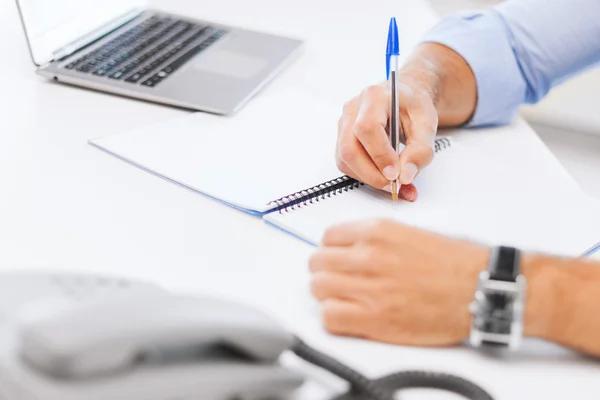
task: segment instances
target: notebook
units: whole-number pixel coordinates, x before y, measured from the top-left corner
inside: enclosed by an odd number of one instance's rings
[[[579,255],[600,239],[599,223],[593,223],[600,215],[600,211],[581,194],[564,191],[558,181],[539,175],[515,170],[494,156],[460,145],[450,137],[441,136],[436,140],[434,161],[415,180],[420,195],[416,203],[400,202],[394,205],[389,194],[367,186],[340,173],[335,163],[337,124],[341,109],[300,90],[293,90],[289,93],[258,97],[232,118],[198,113],[124,133],[109,135],[91,140],[90,144],[136,166],[246,212],[262,216],[267,222],[312,244],[317,244],[328,226],[343,222],[373,217],[393,219],[425,229],[492,244],[501,243],[562,254]]]
[[[124,133],[105,136],[91,140],[90,144],[139,167],[249,213],[261,215],[278,209],[277,200],[288,195],[325,182],[333,181],[341,175],[335,164],[334,154],[336,138],[335,132],[340,109],[315,99],[308,92],[298,89],[287,92],[281,96],[262,96],[249,103],[233,117],[219,116],[203,113],[196,113]],[[282,103],[286,105],[287,112],[271,112]]]
[[[330,196],[282,209],[264,217],[267,222],[311,244],[317,245],[328,227],[358,220],[389,219],[426,230],[491,246],[498,245],[511,245],[529,251],[575,257],[582,255],[600,239],[600,208],[597,203],[583,196],[564,201],[544,201],[537,193],[526,199],[497,196],[498,192],[488,192],[484,185],[481,191],[471,191],[463,197],[452,185],[452,180],[448,180],[446,187],[433,187],[422,185],[419,199],[415,202],[394,204],[389,201],[388,195],[364,185],[350,192]]]

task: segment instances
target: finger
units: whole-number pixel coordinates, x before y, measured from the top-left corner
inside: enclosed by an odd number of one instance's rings
[[[407,185],[412,183],[421,170],[430,164],[433,159],[433,146],[424,143],[419,141],[410,141],[400,155],[401,170],[400,175],[400,181],[401,185]]]
[[[322,303],[322,313],[323,325],[328,332],[335,335],[339,335],[361,337],[365,337],[373,323],[372,318],[366,310],[358,304],[348,301],[333,299],[328,299]]]
[[[314,298],[320,301],[330,298],[358,300],[363,293],[367,290],[368,284],[368,278],[340,273],[325,271],[315,273],[311,276],[310,289]]]
[[[340,172],[353,178],[360,181],[360,177],[349,167],[340,159],[338,157],[337,162],[337,166]]]
[[[400,184],[405,185],[412,183],[415,178],[421,170],[430,164],[434,155],[433,150],[434,142],[437,130],[437,114],[433,105],[420,103],[412,106],[403,112],[402,124],[406,137],[406,146],[400,155]]]
[[[327,247],[332,246],[351,246],[357,242],[362,236],[363,227],[364,223],[359,221],[360,222],[351,222],[332,226],[326,230],[321,240],[321,245]]]
[[[417,199],[418,195],[418,190],[413,184],[410,184],[406,185],[402,185],[399,190],[399,194],[400,198],[402,198],[410,202],[414,202]],[[391,187],[389,183],[387,186],[382,189],[385,191],[389,193],[391,193]]]
[[[340,138],[340,142],[338,146],[338,169],[341,162],[349,169],[345,173],[362,182],[373,187],[380,189],[389,183],[379,170],[372,160],[367,152],[354,134],[353,125],[346,121],[342,125],[342,132]]]
[[[418,191],[416,187],[412,184],[407,184],[409,185],[403,185],[400,187],[399,194],[400,197],[410,202],[415,202],[418,196]]]
[[[349,258],[349,247],[327,247],[325,248],[321,248],[312,255],[309,260],[309,270],[313,273],[324,271],[342,271],[348,268],[347,266],[351,261]]]
[[[359,108],[358,99],[346,103],[342,117],[338,122],[338,140],[336,148],[336,159],[338,167],[342,172],[364,183],[377,188],[383,188],[388,182],[379,170],[355,135],[354,128]]]
[[[360,181],[363,182],[359,176],[349,167],[341,161],[338,161],[338,168],[342,173]],[[391,194],[391,187],[390,183],[386,183],[386,185],[380,189],[386,191]],[[417,191],[412,184],[408,186],[413,186],[411,198],[416,199],[416,195]],[[403,199],[401,191],[399,192],[399,196]],[[409,201],[415,201],[408,198],[404,198]],[[376,185],[370,185],[375,186]]]
[[[321,241],[321,247],[347,247],[356,245],[365,242],[376,242],[390,234],[390,232],[394,232],[400,229],[404,229],[402,225],[392,220],[386,219],[368,219],[336,225],[327,229]]]
[[[386,131],[386,125],[388,120],[389,102],[389,95],[385,89],[381,86],[371,86],[363,92],[361,99],[361,103],[354,126],[354,133],[378,169],[388,181],[396,179],[399,173],[399,161],[397,155],[391,146]]]
[[[352,247],[327,247],[325,248],[321,248],[312,255],[309,261],[309,268],[312,273],[325,272],[352,274],[364,274],[364,268],[361,268],[358,264],[358,259],[356,256],[356,250]]]

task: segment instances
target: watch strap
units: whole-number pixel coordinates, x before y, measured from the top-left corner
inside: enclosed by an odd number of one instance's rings
[[[520,273],[520,261],[521,255],[519,250],[512,247],[500,246],[492,249],[489,262],[488,269],[490,279],[494,280],[515,282]]]

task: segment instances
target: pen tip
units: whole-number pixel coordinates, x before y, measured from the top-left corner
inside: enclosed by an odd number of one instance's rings
[[[392,198],[394,203],[396,203],[398,199],[398,190],[396,181],[393,181],[391,185]]]

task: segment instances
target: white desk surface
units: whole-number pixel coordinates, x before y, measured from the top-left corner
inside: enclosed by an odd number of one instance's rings
[[[107,155],[88,145],[87,139],[183,115],[185,111],[46,82],[34,74],[13,1],[0,0],[1,65],[0,108],[0,265],[3,270],[32,268],[89,271],[140,277],[161,283],[169,289],[230,296],[264,307],[308,340],[372,375],[410,368],[423,368],[454,372],[480,383],[499,399],[533,398],[564,399],[577,389],[579,399],[597,399],[600,392],[597,381],[600,365],[562,349],[536,344],[528,347],[520,354],[499,359],[464,348],[440,349],[406,348],[332,337],[322,332],[317,309],[308,292],[307,262],[311,247],[264,224],[261,220],[234,210],[148,174]],[[381,79],[384,43],[388,17],[394,13],[399,19],[406,49],[437,19],[424,3],[415,0],[329,1],[284,2],[271,0],[165,1],[160,2],[167,9],[236,24],[302,36],[308,40],[304,55],[266,90],[275,91],[287,85],[301,85],[340,103],[365,85]],[[459,140],[484,143],[492,150],[507,151],[506,137],[531,149],[531,157],[524,161],[523,168],[551,162],[550,154],[535,134],[507,128],[483,136],[477,133],[465,134]],[[318,399],[311,392],[309,384],[303,398]],[[431,398],[457,398],[437,395]]]

